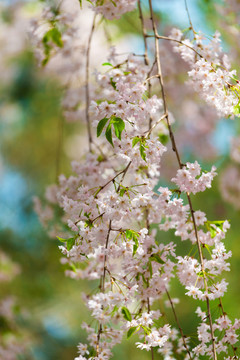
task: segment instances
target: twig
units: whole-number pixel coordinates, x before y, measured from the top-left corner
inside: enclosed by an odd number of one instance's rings
[[[108,247],[109,239],[111,230],[111,226],[112,220],[110,220],[109,223],[108,233],[107,234],[105,246],[104,260],[103,267],[103,275],[101,276],[100,283],[100,289],[103,294],[105,291],[105,286],[106,268],[106,262],[107,258],[106,251]],[[102,325],[100,322],[97,337],[96,354],[98,358],[99,352],[99,348],[100,340],[102,332]]]
[[[193,32],[195,35],[195,33],[191,19],[187,3],[187,0],[184,0],[186,10],[188,18],[190,24],[190,28]]]
[[[117,190],[117,192],[119,192],[121,185],[128,170],[130,166],[132,161],[130,161],[126,167],[122,172],[122,177],[119,183]],[[121,173],[117,174],[120,175],[120,174]]]
[[[199,57],[204,58],[196,49],[185,43],[183,41],[172,38],[166,36],[162,36],[162,35],[157,34],[155,35],[146,35],[146,37],[151,37],[159,39],[171,41],[176,42],[190,49],[196,53]]]
[[[147,78],[144,82],[144,84],[145,84],[155,78],[158,78],[160,76],[156,74],[156,75],[151,76]]]
[[[160,120],[159,118],[150,129],[149,129],[144,137],[145,138],[149,137],[149,136],[154,129],[162,120],[166,118],[167,115],[165,113],[161,118],[160,116]]]
[[[86,82],[85,86],[86,106],[86,112],[85,110],[86,116],[87,128],[88,134],[89,150],[91,153],[92,149],[92,138],[90,122],[89,107],[90,103],[89,84],[89,76],[90,56],[90,52],[92,39],[95,27],[96,13],[94,16],[92,25],[90,33],[88,40],[87,50],[86,57],[86,75],[85,82]]]
[[[166,118],[173,151],[175,152],[180,169],[183,167],[179,153],[176,144],[174,135],[172,131],[171,125],[169,121],[167,103],[164,89],[164,85],[161,67],[158,39],[163,38],[158,35],[155,20],[154,22],[153,13],[152,0],[149,0],[149,5],[153,30],[155,39],[155,58],[157,63],[157,67],[159,76],[159,81],[162,95],[164,111],[166,115]],[[191,199],[189,194],[187,193],[188,202],[190,207],[191,215],[193,223],[195,234],[200,260],[201,268],[203,275],[203,279],[205,288],[207,295],[208,295],[208,287],[205,273],[204,268],[204,262],[203,255],[197,229],[194,212],[192,205]],[[208,296],[206,297],[207,308],[212,344],[213,360],[217,360],[214,332],[213,327],[211,315],[210,305]]]
[[[143,39],[144,43],[144,57],[145,65],[149,65],[148,51],[147,46],[147,39],[146,35],[147,35],[144,22],[143,13],[142,14],[141,0],[138,0],[139,17],[141,22],[141,26]]]
[[[117,191],[118,192],[120,188],[120,184],[121,184],[130,165],[131,163],[131,161],[130,161],[127,166],[123,170],[118,173],[112,178],[103,185],[99,187],[99,188],[96,192],[94,196],[96,198],[100,191],[101,191],[108,185],[112,182],[114,183],[114,181],[119,175],[123,174],[123,176],[119,184]]]
[[[178,318],[174,307],[173,302],[169,293],[166,287],[165,290],[169,300],[173,313],[174,317],[179,329],[183,342],[185,348],[188,354],[190,359],[192,360],[192,357],[189,349],[186,342],[186,338],[181,327],[180,323]]]

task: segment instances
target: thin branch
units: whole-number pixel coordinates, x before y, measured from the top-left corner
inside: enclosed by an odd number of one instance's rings
[[[185,348],[188,354],[190,359],[192,360],[192,357],[189,349],[186,342],[186,338],[181,327],[179,320],[176,313],[172,299],[166,287],[165,290],[169,300],[173,313],[175,320],[178,326],[178,328],[180,332],[183,342]]]
[[[100,289],[103,294],[105,291],[105,282],[107,269],[106,264],[107,258],[107,254],[106,254],[108,247],[110,235],[110,233],[112,230],[112,220],[110,220],[109,223],[108,231],[106,239],[105,248],[104,258],[103,267],[103,274],[100,281]],[[124,170],[123,170],[114,177],[115,178],[121,174],[122,174],[122,178],[121,178],[117,192],[119,191],[120,187],[120,185],[124,179],[125,176],[131,164],[131,161],[130,161]],[[100,322],[97,337],[97,344],[96,348],[97,356],[99,355],[99,347],[101,335],[103,330],[102,329],[102,325]],[[108,185],[104,185],[104,187],[101,187],[101,189]],[[112,179],[109,183],[112,181],[114,181],[114,179]]]
[[[149,65],[148,51],[147,44],[147,36],[146,38],[147,33],[145,27],[143,15],[141,3],[141,0],[138,0],[139,17],[141,22],[141,26],[143,39],[144,43],[144,57],[145,65]]]
[[[117,192],[119,192],[121,185],[128,170],[132,162],[131,160],[126,167],[122,172],[122,177],[119,183],[117,190]],[[121,173],[117,174],[120,175],[120,174]]]
[[[149,129],[144,137],[146,138],[149,137],[149,136],[157,125],[163,120],[165,119],[167,115],[165,113],[163,116],[158,119],[150,129]]]
[[[155,21],[153,17],[154,13],[153,14],[152,0],[149,0],[149,5],[153,30],[155,39],[155,58],[157,63],[157,67],[159,76],[159,81],[162,95],[164,111],[166,115],[166,118],[173,151],[175,152],[180,170],[183,166],[181,160],[180,155],[177,148],[174,135],[169,121],[167,104],[166,97],[164,89],[164,85],[161,67],[159,47],[158,39],[162,38],[158,34]],[[197,229],[194,212],[192,205],[191,199],[189,194],[187,194],[188,201],[190,208],[195,234],[200,260],[201,268],[203,275],[204,284],[206,292],[208,296],[208,287],[204,269],[204,262],[203,255]],[[212,345],[213,359],[216,360],[217,358],[216,350],[214,333],[211,315],[210,305],[209,298],[206,296],[207,309],[211,335]]]
[[[199,57],[204,58],[196,49],[185,43],[183,41],[172,38],[166,36],[162,36],[162,35],[157,34],[155,35],[146,35],[146,37],[150,37],[151,39],[151,37],[159,39],[171,41],[176,42],[190,49],[196,53]]]
[[[120,188],[120,186],[130,165],[131,163],[131,161],[130,161],[127,166],[123,170],[118,173],[112,178],[103,185],[99,187],[99,188],[96,192],[94,196],[96,198],[100,191],[101,191],[108,185],[112,182],[114,183],[115,179],[122,174],[123,174],[122,179],[120,181],[117,191],[118,192]]]
[[[187,0],[184,0],[186,12],[187,12],[188,19],[190,24],[190,28],[193,32],[195,35],[195,30],[194,30],[190,15],[189,8],[188,10]]]
[[[103,275],[101,276],[100,283],[100,289],[103,294],[105,291],[105,286],[106,268],[106,262],[107,258],[106,251],[108,247],[109,239],[111,230],[111,226],[112,220],[110,220],[109,223],[108,233],[107,234],[105,246],[104,260],[103,265]],[[98,358],[99,352],[99,347],[102,331],[102,325],[103,324],[99,323],[99,327],[97,337],[96,354]]]
[[[86,112],[85,110],[86,116],[87,128],[88,134],[89,150],[91,153],[92,149],[92,138],[90,122],[89,108],[90,102],[89,83],[89,76],[90,56],[90,52],[92,39],[95,27],[96,13],[94,16],[92,25],[90,33],[88,40],[87,50],[86,57],[86,75],[85,82],[86,82],[85,86],[86,106]]]
[[[144,84],[145,84],[155,78],[158,78],[160,76],[157,74],[152,76],[151,76],[147,78],[144,82]]]

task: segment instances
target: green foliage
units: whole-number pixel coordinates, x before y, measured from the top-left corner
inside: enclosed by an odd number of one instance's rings
[[[125,128],[125,124],[123,120],[121,118],[117,117],[114,115],[113,115],[109,118],[104,118],[99,121],[97,128],[97,136],[98,138],[101,134],[108,121],[109,121],[109,123],[107,127],[105,132],[105,136],[109,143],[113,146],[112,133],[112,126],[113,124],[115,134],[118,139],[121,140],[121,136],[122,132]]]
[[[159,141],[164,145],[166,145],[167,144],[169,140],[169,136],[165,134],[159,134],[158,137],[159,137]]]
[[[101,65],[103,66],[109,66],[113,67],[113,65],[111,63],[107,62],[106,62]]]
[[[146,144],[146,139],[143,137],[139,137],[137,136],[132,139],[132,147],[134,147],[138,142],[139,144],[139,146],[140,154],[143,160],[146,161],[146,149],[148,146]]]
[[[141,327],[144,331],[146,335],[150,335],[151,333],[151,329],[148,327],[141,325]]]
[[[164,264],[165,263],[161,258],[159,255],[160,254],[152,254],[149,259],[150,261],[154,261],[160,263],[160,264]]]
[[[122,313],[125,320],[130,321],[132,321],[132,317],[130,312],[126,307],[122,307],[121,310]]]
[[[57,27],[53,27],[53,28],[47,31],[43,37],[42,41],[44,46],[44,51],[45,57],[42,62],[42,64],[43,66],[47,64],[50,58],[50,54],[52,49],[52,47],[51,43],[53,43],[59,47],[63,47],[63,41],[62,43],[61,33],[58,29]]]
[[[114,89],[115,91],[116,89],[116,82],[114,82],[112,76],[110,79],[110,83]]]
[[[58,240],[67,244],[67,250],[70,251],[75,244],[75,242],[76,238],[74,237],[66,239],[64,239],[60,237],[57,236]]]
[[[223,231],[223,225],[225,221],[226,220],[222,220],[218,221],[207,221],[206,220],[205,225],[208,231],[210,231],[211,237],[213,238],[217,235],[218,231],[218,229],[222,231]]]
[[[112,131],[111,124],[110,122],[108,126],[107,126],[105,134],[106,138],[111,145],[114,146],[113,144],[112,137]]]
[[[137,250],[139,246],[139,242],[138,239],[140,235],[139,233],[133,230],[128,229],[128,230],[125,231],[126,238],[130,240],[133,240],[134,241],[133,250],[133,256],[135,255]]]
[[[127,333],[127,339],[129,339],[132,335],[138,331],[140,327],[134,326],[136,327],[133,327],[129,328],[128,332]]]
[[[97,136],[98,138],[101,134],[105,126],[109,119],[108,118],[104,118],[100,120],[97,127]]]
[[[236,104],[238,105],[235,105],[233,109],[235,109],[233,111],[234,115],[239,116],[240,114],[240,101]]]

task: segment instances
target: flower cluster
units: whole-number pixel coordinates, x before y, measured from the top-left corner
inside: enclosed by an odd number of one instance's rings
[[[205,191],[206,188],[210,188],[213,178],[216,174],[215,170],[217,169],[213,166],[210,172],[202,173],[201,175],[201,168],[197,161],[194,162],[196,163],[189,163],[189,162],[181,169],[177,171],[177,176],[171,180],[177,184],[181,192],[191,193],[196,194],[196,193],[201,191],[201,192]]]
[[[191,71],[187,72],[190,78],[189,84],[194,88],[196,92],[200,94],[206,102],[214,106],[217,110],[219,116],[232,116],[236,114],[235,109],[239,101],[238,88],[235,84],[236,74],[236,70],[230,70],[230,63],[227,55],[222,53],[220,34],[219,31],[215,33],[211,41],[207,44],[205,44],[206,39],[203,34],[199,33],[194,35],[194,45],[187,39],[183,39],[183,35],[179,29],[173,29],[170,35],[170,37],[180,42],[180,44],[174,46],[174,50],[179,53],[184,60],[191,66]]]
[[[93,10],[97,13],[102,15],[107,19],[109,19],[120,18],[122,14],[132,11],[135,8],[136,4],[136,0],[119,0],[115,1],[111,0],[102,0],[104,1],[98,0],[94,0],[92,1],[93,5]]]
[[[81,162],[72,162],[73,175],[68,178],[60,174],[58,185],[51,186],[46,193],[48,203],[45,208],[37,198],[35,206],[43,223],[49,227],[49,232],[62,243],[59,247],[64,256],[61,261],[67,268],[66,275],[76,279],[86,279],[98,282],[94,294],[84,294],[83,298],[93,318],[93,325],[83,325],[88,335],[89,347],[81,342],[78,346],[79,354],[76,360],[91,359],[108,360],[112,355],[111,350],[115,344],[120,343],[125,332],[128,338],[137,334],[142,341],[136,343],[138,348],[149,350],[156,348],[167,359],[172,359],[177,343],[177,353],[187,353],[190,358],[206,354],[210,357],[218,351],[227,353],[225,343],[234,344],[239,321],[223,325],[222,317],[213,321],[209,301],[221,298],[227,289],[227,282],[221,276],[223,271],[229,271],[228,260],[232,253],[222,244],[230,224],[226,221],[210,221],[202,210],[194,211],[190,196],[210,188],[216,172],[214,165],[210,172],[203,171],[198,162],[182,164],[175,142],[165,98],[159,98],[150,91],[149,83],[154,66],[144,65],[142,58],[132,54],[119,61],[116,52],[112,51],[104,73],[95,70],[96,83],[89,109],[88,128],[95,129],[96,135],[89,136],[89,151]],[[227,71],[226,57],[220,59],[219,34],[215,35],[210,45],[206,45],[200,35],[195,35],[195,46],[182,38],[182,33],[175,29],[170,37],[182,42],[175,48],[192,67],[191,77],[195,71],[194,85],[209,102],[213,102],[221,114],[232,115],[238,97],[226,86],[235,73]],[[176,318],[174,303],[169,293],[172,277],[177,277],[185,289],[186,295],[207,302],[207,312],[198,328],[199,345],[193,348],[178,324],[179,332],[167,322],[158,310],[152,310],[158,301],[168,299]],[[173,149],[177,156],[179,167],[171,181],[177,185],[176,189],[159,186],[160,165],[167,148],[163,143],[167,128]],[[198,255],[177,255],[176,243],[161,238],[158,232],[172,230],[183,241],[190,240],[191,251]],[[125,13],[136,1],[120,1],[116,3],[110,2],[95,3],[97,12],[101,11],[107,18],[112,18],[121,7]],[[53,226],[55,211],[59,206],[62,214],[59,224]],[[214,331],[225,329],[224,335],[218,339],[215,350]],[[161,72],[158,68],[158,77],[161,83]],[[225,68],[220,69],[223,60]]]

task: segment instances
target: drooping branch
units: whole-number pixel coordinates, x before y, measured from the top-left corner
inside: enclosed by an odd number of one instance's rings
[[[172,299],[167,289],[165,289],[167,295],[172,309],[173,314],[179,330],[183,341],[184,346],[189,356],[190,360],[192,360],[192,356],[189,349],[187,344],[186,341],[186,336],[184,334],[181,326],[176,312],[175,309]]]
[[[141,0],[138,0],[139,17],[141,22],[141,26],[143,39],[144,43],[144,60],[146,65],[149,65],[148,51],[147,44],[147,33],[145,27],[143,14],[142,9]]]
[[[152,24],[152,29],[154,33],[155,41],[155,57],[157,65],[157,70],[159,77],[159,82],[161,90],[163,102],[163,106],[166,117],[169,134],[172,145],[173,150],[176,155],[178,163],[180,170],[183,166],[180,156],[176,143],[169,119],[167,102],[164,87],[161,65],[159,47],[159,43],[158,41],[160,37],[158,34],[156,24],[154,19],[154,15],[152,3],[152,0],[149,0],[150,15]],[[200,240],[198,234],[194,212],[191,200],[189,193],[187,193],[187,197],[190,208],[194,229],[198,250],[203,277],[204,285],[206,292],[206,300],[208,317],[210,328],[212,347],[213,359],[216,360],[217,358],[216,350],[214,333],[211,313],[210,304],[208,296],[208,286],[204,266],[204,260]]]
[[[88,40],[86,58],[86,64],[85,83],[85,88],[86,108],[85,113],[87,126],[88,136],[89,150],[91,153],[92,149],[92,141],[93,143],[92,137],[90,121],[89,109],[90,101],[89,84],[89,80],[90,54],[92,39],[95,27],[96,15],[95,13],[93,20],[91,29],[90,34]]]

